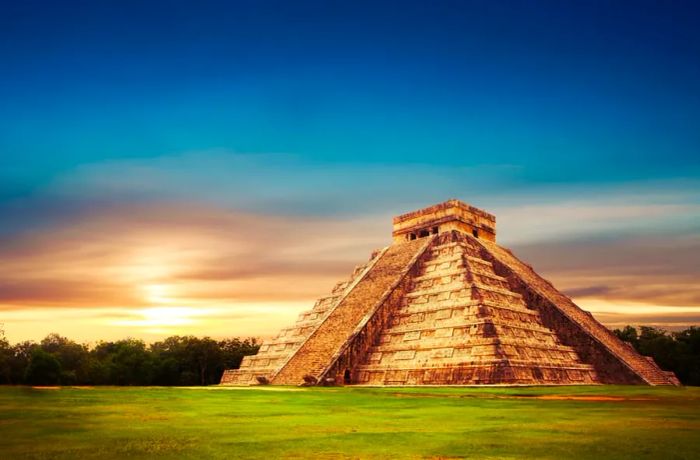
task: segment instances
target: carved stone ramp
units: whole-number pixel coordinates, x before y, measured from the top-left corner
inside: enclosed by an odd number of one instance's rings
[[[433,238],[424,238],[407,243],[390,246],[352,289],[345,296],[323,322],[306,340],[272,378],[271,383],[281,385],[298,385],[303,383],[306,375],[319,379],[324,370],[349,339],[362,319],[379,305],[407,274],[412,264],[426,249]]]
[[[588,313],[573,303],[571,299],[561,293],[548,281],[538,275],[531,267],[514,256],[512,252],[494,243],[470,237],[472,241],[479,242],[485,250],[484,258],[493,262],[498,274],[507,278],[512,284],[511,288],[528,300],[528,307],[539,311],[540,315],[549,320],[547,326],[556,330],[560,338],[564,338],[568,345],[573,346],[586,362],[593,362],[599,377],[603,382],[620,383],[620,374],[629,375],[627,383],[646,383],[652,385],[679,385],[675,376],[659,368],[652,360],[639,354],[629,345],[625,343]],[[614,368],[623,365],[622,369]]]

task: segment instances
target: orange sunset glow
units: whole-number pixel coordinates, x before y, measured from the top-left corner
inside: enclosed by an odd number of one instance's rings
[[[9,340],[37,340],[54,331],[86,342],[135,336],[150,341],[174,334],[206,335],[216,337],[267,337],[289,323],[368,258],[371,251],[390,243],[391,216],[411,208],[412,204],[390,203],[345,213],[321,215],[265,211],[248,206],[233,206],[209,200],[111,202],[101,206],[80,207],[32,229],[5,236],[0,247],[1,319]],[[700,291],[696,258],[700,251],[700,238],[687,231],[669,238],[665,233],[684,229],[690,216],[700,214],[685,194],[675,191],[661,202],[644,206],[645,197],[622,189],[612,201],[602,202],[596,194],[566,202],[548,202],[534,195],[526,205],[500,197],[489,210],[498,215],[499,241],[530,263],[582,306],[612,328],[630,324],[651,324],[673,329],[700,322]],[[67,177],[46,195],[68,195],[76,189],[115,193],[109,175],[102,168],[91,172],[89,183],[83,173]],[[144,165],[121,164],[109,168],[137,168],[143,171]],[[226,161],[230,154],[216,153],[215,161]],[[167,161],[189,163],[188,158]],[[369,188],[382,186],[369,182]]]

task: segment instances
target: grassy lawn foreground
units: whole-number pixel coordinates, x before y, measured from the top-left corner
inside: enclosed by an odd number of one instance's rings
[[[131,458],[415,458],[627,458],[700,459],[700,388],[601,387],[479,388],[259,388],[255,389],[207,388],[82,388],[36,389],[24,387],[0,387],[0,459]]]

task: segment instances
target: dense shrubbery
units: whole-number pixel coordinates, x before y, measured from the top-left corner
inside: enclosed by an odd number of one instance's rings
[[[652,357],[659,366],[665,370],[673,371],[681,382],[685,385],[700,386],[700,328],[693,327],[677,332],[667,332],[663,330],[651,327],[641,326],[638,330],[631,326],[627,326],[621,330],[617,328],[614,332],[617,336],[633,345],[635,349],[643,355]]]
[[[207,337],[203,338],[174,336],[148,346],[141,340],[128,339],[111,342],[101,342],[92,348],[56,334],[51,334],[39,343],[27,341],[12,345],[0,334],[0,384],[69,385],[205,385],[218,383],[224,369],[237,368],[245,355],[255,354],[259,347],[254,339],[231,339],[217,341]]]

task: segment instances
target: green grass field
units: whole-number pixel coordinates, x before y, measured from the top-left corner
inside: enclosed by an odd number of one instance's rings
[[[24,387],[0,387],[0,459],[130,458],[386,458],[523,458],[700,459],[700,388],[600,387],[482,388],[260,388],[256,389],[206,388],[82,388],[36,389]]]

